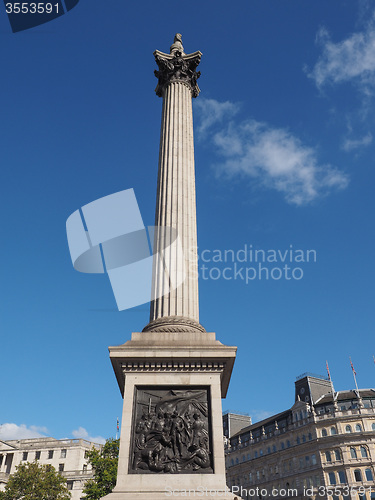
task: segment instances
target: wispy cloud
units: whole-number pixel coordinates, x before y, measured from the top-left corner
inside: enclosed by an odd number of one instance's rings
[[[302,143],[300,139],[286,129],[275,128],[265,123],[250,119],[241,121],[233,120],[233,115],[238,107],[212,100],[201,99],[198,111],[201,122],[205,121],[206,105],[208,110],[215,109],[221,125],[218,129],[212,125],[217,125],[211,114],[210,122],[203,127],[206,135],[215,147],[215,152],[222,160],[216,167],[217,174],[229,177],[242,177],[255,179],[266,188],[274,189],[282,193],[287,202],[298,205],[302,205],[310,202],[320,196],[327,194],[334,189],[344,189],[348,184],[348,176],[331,165],[319,163],[315,149]]]
[[[72,434],[74,438],[79,439],[85,439],[85,440],[100,444],[104,444],[106,441],[104,437],[100,436],[93,437],[89,435],[88,431],[84,428],[83,427],[79,427],[78,429],[72,431]]]
[[[197,129],[198,135],[205,135],[209,128],[215,125],[219,124],[235,115],[239,110],[239,104],[228,101],[224,102],[219,102],[213,99],[201,99],[195,102],[195,108],[201,112],[200,119]]]
[[[373,138],[371,133],[370,132],[361,138],[357,139],[352,139],[346,138],[343,143],[342,145],[342,149],[346,151],[351,151],[360,148],[368,146],[372,143]]]
[[[252,423],[255,423],[263,420],[273,415],[274,413],[267,410],[257,409],[259,410],[252,410],[251,409],[250,414],[252,418]]]
[[[41,437],[45,437],[48,432],[48,429],[44,427],[33,426],[29,426],[29,427],[24,424],[18,425],[14,423],[7,423],[0,425],[0,440],[14,440],[36,438]]]
[[[319,88],[327,84],[336,84],[344,82],[352,82],[357,84],[364,93],[368,95],[373,94],[375,87],[375,15],[373,14],[363,31],[359,31],[336,43],[333,42],[326,28],[321,28],[318,33],[316,40],[322,51],[318,61],[310,72],[307,71],[309,77],[313,79]]]

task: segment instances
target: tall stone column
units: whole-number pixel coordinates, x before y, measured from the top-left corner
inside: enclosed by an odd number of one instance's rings
[[[180,35],[176,35],[170,54],[154,52],[159,69],[156,73],[159,81],[155,92],[163,98],[154,248],[154,255],[160,254],[163,258],[154,260],[154,300],[151,306],[151,321],[142,332],[132,332],[131,340],[122,345],[109,347],[111,361],[124,402],[121,429],[117,484],[112,493],[106,496],[105,500],[164,500],[169,496],[191,496],[234,499],[226,484],[221,398],[226,396],[237,347],[224,345],[217,340],[214,332],[206,332],[199,322],[198,310],[197,251],[192,101],[199,93],[196,70],[201,56],[201,52],[185,55]],[[185,280],[180,280],[185,270]]]
[[[163,261],[158,260],[154,262],[153,289],[149,324],[144,331],[162,331],[173,326],[175,331],[184,331],[205,330],[199,323],[196,203],[194,152],[192,101],[201,92],[196,82],[200,75],[196,70],[202,55],[199,51],[186,55],[182,44],[181,35],[177,34],[168,54],[155,50],[154,55],[159,68],[155,73],[158,79],[156,94],[163,99],[159,160],[155,226],[161,229],[156,231],[154,243],[154,254],[163,255]],[[167,236],[171,240],[170,228],[176,232],[180,245],[174,245],[169,251],[165,251]],[[167,276],[164,269],[168,269]],[[182,277],[182,284],[178,284]]]

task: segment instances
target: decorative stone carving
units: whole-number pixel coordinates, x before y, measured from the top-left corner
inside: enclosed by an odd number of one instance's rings
[[[191,89],[193,97],[198,97],[200,90],[197,81],[201,74],[200,71],[196,71],[202,55],[199,51],[192,54],[185,55],[183,48],[181,34],[176,34],[172,45],[170,49],[170,54],[166,54],[159,51],[154,51],[154,56],[159,69],[154,71],[155,75],[158,79],[158,84],[155,90],[156,94],[161,97],[166,86],[175,81],[181,82],[185,84]]]
[[[197,473],[213,473],[211,443],[211,432],[209,418],[209,394],[207,388],[183,388],[163,389],[152,387],[136,388],[131,454],[129,465],[129,474],[160,473],[184,473],[188,474]]]
[[[184,317],[180,316],[165,316],[152,321],[144,327],[143,332],[151,331],[162,332],[206,332],[205,328],[197,322],[189,318]]]

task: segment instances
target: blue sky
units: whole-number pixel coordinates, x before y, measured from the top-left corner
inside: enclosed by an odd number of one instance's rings
[[[132,331],[139,331],[148,323],[148,304],[118,313],[107,276],[78,274],[72,267],[65,232],[65,219],[82,205],[124,189],[134,188],[145,224],[154,223],[161,99],[156,97],[153,50],[168,51],[176,32],[182,32],[185,52],[202,51],[200,87],[202,91],[194,106],[199,255],[204,251],[254,249],[316,251],[316,261],[290,264],[303,270],[303,279],[232,279],[223,279],[224,263],[205,263],[217,279],[200,279],[200,322],[224,343],[239,347],[225,408],[250,413],[255,421],[293,405],[295,377],[307,371],[324,375],[327,358],[336,390],[355,387],[348,357],[352,357],[360,387],[374,387],[374,207],[375,10],[369,1],[339,1],[261,0],[201,2],[199,7],[173,2],[80,1],[76,8],[57,20],[28,31],[12,34],[4,9],[0,13],[1,63],[1,184],[2,188],[1,373],[0,439],[45,435],[102,439],[114,436],[123,404],[106,348],[129,340]],[[267,262],[268,272],[282,264]]]

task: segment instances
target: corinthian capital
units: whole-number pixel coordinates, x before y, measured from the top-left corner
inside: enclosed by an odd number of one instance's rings
[[[200,77],[200,72],[196,70],[202,55],[201,51],[197,51],[191,54],[185,54],[180,33],[176,34],[174,41],[170,49],[170,55],[156,50],[154,53],[155,59],[159,69],[154,72],[158,79],[158,83],[155,91],[158,96],[162,97],[165,88],[172,82],[179,81],[184,83],[191,89],[192,97],[198,97],[200,90],[196,80]]]

